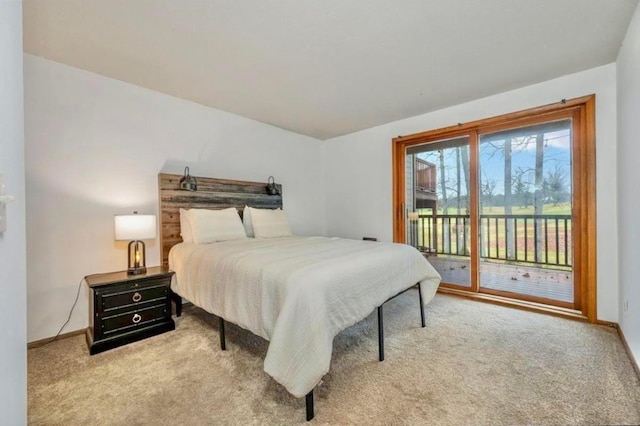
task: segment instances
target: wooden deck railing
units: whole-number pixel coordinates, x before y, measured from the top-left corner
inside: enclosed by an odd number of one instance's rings
[[[572,215],[499,215],[487,214],[480,216],[480,258],[550,266],[572,267]],[[470,256],[470,215],[419,215],[419,220],[409,222],[409,242],[424,252],[460,256]]]

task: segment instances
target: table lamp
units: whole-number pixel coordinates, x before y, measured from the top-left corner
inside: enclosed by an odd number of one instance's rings
[[[146,274],[146,265],[145,267],[146,255],[145,245],[142,240],[156,238],[156,215],[139,215],[136,211],[132,214],[128,215],[115,215],[115,240],[130,240],[128,247],[128,264],[127,273],[130,275]]]

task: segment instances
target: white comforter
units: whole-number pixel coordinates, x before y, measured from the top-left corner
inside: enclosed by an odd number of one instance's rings
[[[296,397],[302,397],[312,390],[329,370],[333,338],[342,330],[360,321],[389,298],[419,282],[425,304],[433,298],[440,281],[440,276],[418,251],[409,245],[316,237],[289,237],[283,238],[238,240],[202,245],[182,243],[173,247],[169,256],[170,267],[177,273],[171,286],[175,292],[207,311],[241,326],[270,341],[263,369]]]

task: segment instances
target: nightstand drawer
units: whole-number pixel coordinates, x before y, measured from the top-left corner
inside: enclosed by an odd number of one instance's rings
[[[167,320],[169,309],[166,303],[153,306],[145,309],[141,309],[110,316],[106,316],[100,320],[100,330],[103,335],[107,335],[113,333],[120,332],[152,324],[153,322]]]
[[[167,286],[163,284],[155,286],[142,288],[136,288],[129,287],[125,288],[120,291],[111,293],[105,293],[100,296],[102,311],[106,314],[110,311],[127,307],[155,301],[161,302],[167,298],[168,291],[169,291]]]

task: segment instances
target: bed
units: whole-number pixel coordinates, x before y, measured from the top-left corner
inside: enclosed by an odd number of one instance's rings
[[[379,358],[384,359],[382,325],[382,306],[388,300],[418,284],[420,313],[424,327],[424,304],[433,299],[441,277],[418,251],[408,245],[321,237],[280,236],[273,238],[244,238],[205,244],[180,241],[179,208],[216,209],[235,207],[241,212],[245,205],[267,209],[282,208],[282,195],[267,195],[264,183],[198,178],[198,192],[178,190],[179,175],[159,174],[160,198],[162,259],[176,272],[171,290],[220,319],[221,348],[225,348],[224,321],[230,321],[269,341],[263,370],[295,396],[306,398],[308,421],[313,417],[313,389],[329,370],[333,338],[341,331],[365,318],[377,307],[379,324]]]

